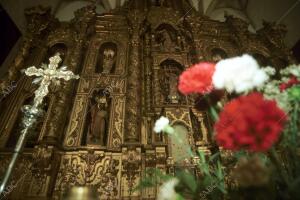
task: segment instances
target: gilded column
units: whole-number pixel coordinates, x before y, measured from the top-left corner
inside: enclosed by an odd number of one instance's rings
[[[54,144],[58,141],[64,130],[64,126],[66,123],[68,112],[72,103],[72,94],[74,90],[75,82],[71,82],[69,83],[65,83],[61,89],[57,92],[56,97],[56,101],[50,114],[50,120],[47,130],[49,130],[44,136],[44,141],[49,144],[49,143]],[[86,35],[88,31],[89,26],[95,15],[94,7],[88,6],[76,11],[75,15],[76,23],[81,23],[75,25],[77,34],[75,37],[74,45],[72,53],[70,53],[66,61],[66,65],[71,69],[69,70],[78,71],[82,58],[82,50],[84,46],[85,42]]]
[[[151,111],[152,103],[152,94],[151,87],[152,73],[152,69],[153,61],[151,55],[151,47],[150,38],[149,34],[146,34],[145,37],[145,54],[144,61],[145,79],[145,103],[147,112]]]
[[[129,14],[129,18],[132,24],[131,31],[131,49],[127,74],[128,74],[126,94],[126,106],[125,113],[126,117],[125,132],[125,142],[138,142],[140,138],[140,125],[141,117],[140,119],[141,111],[141,80],[142,78],[141,73],[141,69],[139,59],[139,53],[140,37],[139,30],[141,21],[143,16],[136,10]]]

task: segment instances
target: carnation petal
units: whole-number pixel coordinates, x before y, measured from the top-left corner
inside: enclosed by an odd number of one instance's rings
[[[214,87],[218,89],[225,89],[229,92],[234,91],[238,93],[244,92],[252,89],[255,87],[259,86],[265,82],[268,78],[268,76],[263,69],[259,69],[259,65],[253,57],[249,55],[242,55],[244,56],[226,59],[221,61],[216,64],[216,69],[212,79]]]
[[[239,97],[226,104],[220,115],[219,121],[214,126],[216,134],[216,139],[218,144],[226,149],[235,150],[246,149],[252,151],[267,151],[279,138],[285,122],[287,118],[283,110],[278,107],[275,101],[268,100],[264,99],[262,94],[255,92],[248,95]]]

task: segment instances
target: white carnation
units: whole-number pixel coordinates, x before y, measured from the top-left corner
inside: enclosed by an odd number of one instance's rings
[[[300,77],[300,65],[291,65],[287,67],[281,70],[280,69],[280,74],[283,75],[288,76],[293,75],[297,77]]]
[[[271,81],[259,88],[261,92],[262,91],[265,98],[271,100],[275,100],[278,106],[282,109],[287,113],[291,111],[292,107],[289,101],[289,97],[287,91],[285,91],[281,92],[279,88],[281,81],[275,80],[273,80]]]
[[[162,116],[155,122],[154,131],[154,132],[159,133],[169,126],[169,119],[163,116]]]
[[[168,181],[164,183],[160,186],[158,195],[157,199],[160,200],[176,200],[178,194],[177,194],[175,190],[175,186],[179,183],[179,180],[177,178],[173,178]]]
[[[213,77],[213,83],[215,88],[220,89],[226,89],[229,93],[234,91],[238,93],[244,92],[250,90],[263,84],[269,78],[265,71],[259,68],[259,66],[255,59],[247,54],[240,57],[236,57],[222,60],[216,64],[216,68]]]
[[[273,67],[268,66],[264,68],[261,69],[265,71],[265,72],[268,76],[272,76],[275,75],[276,71]]]

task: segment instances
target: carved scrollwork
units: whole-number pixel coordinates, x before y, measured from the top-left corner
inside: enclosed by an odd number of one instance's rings
[[[78,96],[75,100],[74,107],[73,111],[71,115],[71,121],[68,129],[67,132],[65,140],[65,145],[68,146],[72,146],[76,145],[78,141],[78,137],[80,134],[80,126],[82,123],[83,119],[83,115],[84,107],[86,107],[86,103],[83,102],[86,102],[87,97],[82,96]]]
[[[122,138],[124,123],[123,119],[124,117],[125,111],[124,113],[125,107],[125,102],[124,97],[115,97],[114,105],[113,107],[115,108],[114,113],[114,120],[112,120],[113,125],[111,126],[113,127],[111,141],[111,145],[110,143],[111,148],[115,149],[119,149],[121,146],[122,142]]]
[[[103,152],[87,153],[83,152],[79,154],[75,153],[63,156],[58,175],[55,187],[55,191],[56,195],[60,194],[68,187],[75,185],[90,185],[95,187],[100,197],[105,199],[115,197],[119,195],[119,191],[118,191],[116,186],[119,185],[120,162],[119,157],[109,156],[105,156]]]
[[[94,88],[102,88],[107,92],[111,94],[125,94],[126,86],[126,81],[122,78],[115,77],[109,76],[104,76],[100,77],[96,76],[83,76],[80,81],[79,86],[79,93],[86,94],[90,93],[93,89]]]
[[[126,187],[126,191],[125,195],[128,196],[136,195],[138,194],[134,194],[133,190],[135,186],[136,186],[138,182],[140,177],[139,176],[141,168],[141,151],[140,149],[128,148],[124,148],[122,151],[122,168],[123,188],[124,186]]]

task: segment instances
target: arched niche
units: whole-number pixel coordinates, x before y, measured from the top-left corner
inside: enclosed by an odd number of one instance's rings
[[[172,125],[176,133],[176,136],[172,135],[171,134],[169,138],[169,142],[171,153],[171,155],[174,161],[175,165],[181,165],[185,163],[186,163],[186,158],[189,158],[189,150],[191,145],[189,142],[189,136],[190,132],[189,127],[187,127],[184,123],[180,121],[177,121],[172,124]]]
[[[110,74],[115,72],[117,60],[118,53],[118,49],[116,44],[112,42],[106,42],[101,45],[98,52],[97,62],[95,70],[96,73]]]
[[[110,116],[111,104],[111,98],[109,98],[109,91],[102,89],[95,89],[90,95],[85,117],[84,131],[82,136],[81,143],[82,146],[97,146],[106,147],[108,142]]]
[[[215,62],[219,62],[219,61],[228,57],[227,53],[222,49],[220,48],[213,48],[211,51],[211,60]]]
[[[152,39],[152,44],[154,49],[156,50],[172,52],[177,51],[183,50],[185,45],[185,39],[173,26],[169,24],[164,23],[157,26],[157,27],[151,37]]]
[[[180,103],[184,100],[183,99],[178,90],[178,78],[184,69],[184,66],[172,59],[167,59],[160,63],[160,82],[162,93],[164,97],[164,102],[170,104],[176,104]]]
[[[25,148],[34,148],[35,144],[36,146],[43,126],[45,117],[48,110],[49,105],[50,101],[49,97],[45,97],[45,99],[42,104],[41,108],[44,112],[43,116],[37,119],[37,121],[33,129],[30,129],[26,139]],[[13,127],[10,132],[9,135],[8,139],[5,146],[8,148],[12,148],[15,147],[19,137],[22,130],[22,120],[24,116],[24,114],[21,110],[21,109],[24,105],[28,105],[32,104],[34,96],[32,96],[25,98],[25,99],[18,110],[19,110],[15,121]]]
[[[45,58],[45,62],[48,62],[49,58],[54,56],[57,53],[59,53],[62,60],[61,64],[62,63],[63,63],[65,59],[67,54],[67,50],[68,50],[66,45],[63,43],[57,43],[53,45],[49,48],[48,48],[46,57]]]

